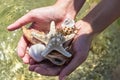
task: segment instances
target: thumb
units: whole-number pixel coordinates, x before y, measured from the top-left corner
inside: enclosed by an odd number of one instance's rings
[[[8,30],[12,31],[21,27],[33,21],[33,15],[30,14],[32,13],[28,13],[22,17],[12,24],[7,27]]]
[[[74,56],[76,57],[73,57],[73,58],[69,64],[60,72],[59,76],[59,80],[65,80],[66,77],[71,73],[81,64],[82,64],[82,61],[83,63],[86,59],[86,55],[81,55],[81,53],[79,53]],[[79,55],[78,56],[78,54],[79,54]]]

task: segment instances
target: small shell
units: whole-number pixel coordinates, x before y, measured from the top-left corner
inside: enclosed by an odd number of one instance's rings
[[[40,43],[47,44],[48,40],[45,33],[44,32],[40,32],[34,29],[27,29],[24,25],[22,28],[23,33],[26,38],[31,44],[35,44]]]
[[[35,61],[39,62],[43,60],[45,58],[41,56],[42,51],[45,50],[45,45],[41,44],[34,44],[36,45],[32,45],[29,50],[29,54]]]
[[[67,20],[66,18],[64,22],[63,22],[61,26],[62,26],[61,33],[66,36],[66,35],[70,35],[70,34],[74,33],[75,28],[75,24],[74,20],[67,18]]]
[[[73,28],[75,24],[75,21],[69,18],[65,19],[61,26],[64,28],[65,27],[69,28]]]

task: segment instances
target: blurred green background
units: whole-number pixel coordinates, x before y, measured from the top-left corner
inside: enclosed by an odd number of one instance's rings
[[[22,16],[28,12],[32,9],[45,6],[54,4],[55,0],[0,0],[0,80],[49,80],[58,80],[58,78],[56,77],[52,77],[42,76],[40,75],[29,71],[27,65],[23,64],[19,57],[17,56],[16,49],[17,43],[21,35],[21,30],[17,30],[12,32],[7,31],[6,27]],[[92,43],[92,45],[90,49],[89,55],[86,61],[80,66],[70,75],[69,76],[67,80],[120,80],[120,36],[120,19],[118,19],[104,31],[102,33],[95,37]],[[88,13],[90,9],[91,9],[100,1],[96,0],[87,0],[87,1],[82,9],[78,15],[76,19],[76,20],[80,19]]]

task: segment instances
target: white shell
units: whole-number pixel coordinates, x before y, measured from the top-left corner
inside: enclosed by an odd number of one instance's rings
[[[42,51],[45,50],[46,46],[45,48],[45,45],[41,44],[34,44],[36,45],[32,45],[29,50],[29,54],[35,61],[39,62],[43,60],[45,58],[41,56]]]
[[[67,20],[66,18],[62,24],[61,23],[62,28],[66,27],[69,28],[73,28],[75,24],[75,21],[71,19],[67,18]]]

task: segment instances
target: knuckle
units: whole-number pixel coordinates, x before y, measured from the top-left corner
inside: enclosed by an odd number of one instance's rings
[[[27,14],[29,15],[31,19],[35,19],[36,10],[34,10],[36,9],[32,10]]]

